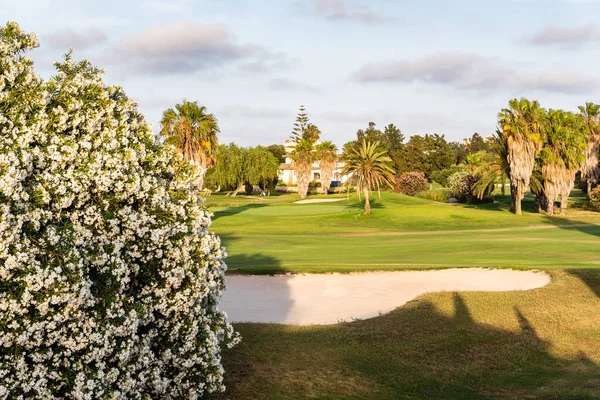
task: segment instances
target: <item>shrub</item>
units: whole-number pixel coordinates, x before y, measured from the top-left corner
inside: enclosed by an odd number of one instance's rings
[[[449,191],[450,196],[454,197],[458,200],[463,202],[466,201],[466,197],[468,189],[466,178],[470,174],[465,170],[461,170],[450,175],[447,180],[447,184]]]
[[[448,168],[441,170],[433,171],[430,175],[430,179],[435,182],[439,183],[442,187],[448,187],[448,179],[452,174],[465,170],[462,166],[457,165],[453,165]]]
[[[448,201],[448,197],[449,191],[446,189],[437,189],[435,190],[423,191],[416,194],[415,197],[417,197],[437,202],[445,203]]]
[[[412,196],[427,189],[427,185],[428,183],[423,172],[407,172],[396,178],[395,187],[395,191],[401,193]]]
[[[465,202],[471,204],[481,202],[474,193],[475,185],[481,180],[481,176],[477,175],[473,175],[468,172],[463,170],[455,173],[449,176],[447,181],[449,190],[451,196],[456,198],[460,202]]]
[[[68,55],[65,61],[57,64],[57,74],[46,83],[35,75],[32,62],[22,54],[36,46],[35,36],[23,33],[15,22],[0,28],[0,133],[0,320],[0,398],[61,399],[132,398],[199,398],[209,392],[223,391],[220,349],[223,343],[234,344],[238,338],[216,305],[224,287],[225,253],[218,238],[208,232],[210,216],[198,195],[198,168],[182,160],[172,147],[161,147],[135,105],[119,87],[104,86],[99,71],[86,61],[73,62]]]
[[[600,186],[595,187],[597,188],[592,189],[590,193],[589,194],[589,198],[590,202],[596,209],[600,210]]]

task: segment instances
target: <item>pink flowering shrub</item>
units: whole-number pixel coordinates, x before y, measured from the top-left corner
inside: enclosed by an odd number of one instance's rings
[[[133,100],[128,99],[121,88],[103,85],[99,71],[87,61],[74,62],[69,57],[56,65],[57,73],[48,81],[41,80],[33,71],[33,64],[24,54],[38,44],[33,34],[23,33],[15,22],[0,28],[0,263],[0,399],[183,399],[198,399],[207,393],[225,390],[222,384],[221,344],[234,345],[239,339],[217,305],[224,287],[225,253],[218,238],[208,231],[211,220],[198,194],[199,169],[182,161],[172,147],[160,147]]]
[[[400,176],[396,178],[395,191],[406,195],[413,196],[418,193],[426,190],[428,182],[423,172],[407,172],[409,173],[404,173]]]

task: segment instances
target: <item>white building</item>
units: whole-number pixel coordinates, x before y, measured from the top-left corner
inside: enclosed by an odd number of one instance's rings
[[[291,185],[297,184],[297,178],[293,166],[293,162],[290,157],[286,157],[286,162],[281,164],[280,163],[279,178],[279,182]],[[345,164],[341,162],[336,162],[332,183],[343,183],[347,181],[347,176],[342,175],[341,171]],[[311,181],[321,182],[321,174],[319,162],[315,162],[312,166],[312,170]],[[285,143],[286,154],[289,154],[293,149],[295,145],[295,142],[291,140],[287,140]],[[318,140],[315,144],[315,146],[321,143]]]

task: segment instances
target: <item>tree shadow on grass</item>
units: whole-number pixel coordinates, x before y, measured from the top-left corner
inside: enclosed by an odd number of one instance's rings
[[[600,297],[600,269],[570,269],[566,270],[566,272],[578,278],[588,286],[588,288],[594,292],[599,299]]]
[[[496,211],[509,212],[509,205],[507,205],[501,202],[497,202],[490,203],[492,202],[484,202],[476,204],[467,204],[466,203],[465,208],[482,210],[492,211]]]
[[[255,398],[290,399],[318,398],[323,399],[461,399],[521,398],[542,399],[600,399],[600,366],[583,353],[574,359],[560,359],[549,354],[551,344],[540,338],[529,318],[519,307],[514,307],[514,317],[519,327],[518,331],[507,330],[476,322],[462,296],[448,293],[454,303],[454,314],[443,313],[429,300],[415,300],[391,313],[377,318],[329,326],[298,327],[258,324],[242,324],[237,326],[245,338],[238,348],[227,351],[224,355],[228,393],[217,398],[242,400]]]
[[[363,197],[359,203],[357,199],[355,199],[356,201],[344,205],[345,209],[351,211],[364,212],[364,199]],[[371,211],[385,209],[386,207],[382,200],[370,198]]]
[[[590,223],[572,222],[569,220],[559,216],[544,215],[543,221],[547,223],[554,225],[558,228],[566,230],[575,231],[587,234],[593,236],[600,237],[600,226],[595,224]]]
[[[240,206],[229,207],[218,211],[213,212],[212,221],[216,220],[220,218],[237,215],[251,209],[255,209],[265,207],[268,205],[266,204],[260,204],[255,203],[251,204],[248,204]]]
[[[505,212],[510,212],[510,207],[511,199],[510,195],[504,195],[498,194],[493,196],[494,200],[493,202],[489,202],[483,201],[479,203],[475,204],[468,204],[464,206],[467,208],[483,210]],[[537,210],[535,204],[535,198],[532,194],[528,193],[524,198],[521,203],[522,208],[522,212],[537,213]]]
[[[244,274],[250,269],[252,274],[271,275],[281,274],[287,272],[281,265],[280,260],[272,256],[259,253],[254,253],[250,254],[239,254],[229,255],[226,260],[229,273]]]
[[[263,321],[267,322],[284,321],[294,307],[295,301],[290,294],[289,276],[250,276],[239,274],[251,263],[258,266],[271,274],[283,272],[277,259],[273,257],[258,253],[245,256],[233,256],[227,258],[230,273],[226,275],[227,288],[221,300],[220,308],[228,314],[230,321],[239,322],[249,321],[250,322]]]

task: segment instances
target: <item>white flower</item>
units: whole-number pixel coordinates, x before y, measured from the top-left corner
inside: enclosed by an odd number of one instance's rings
[[[196,185],[200,173],[195,166],[183,162],[171,147],[160,146],[133,102],[127,98],[121,88],[103,86],[99,73],[88,61],[76,62],[69,58],[57,65],[56,77],[44,82],[33,72],[33,64],[23,53],[38,45],[34,34],[24,34],[14,22],[0,29],[0,100],[9,100],[0,117],[0,286],[10,288],[0,293],[0,339],[0,399],[17,398],[48,399],[64,398],[87,399],[197,398],[222,389],[221,344],[233,345],[240,340],[216,303],[224,289],[225,253],[218,238],[208,232],[211,216],[203,209]]]

